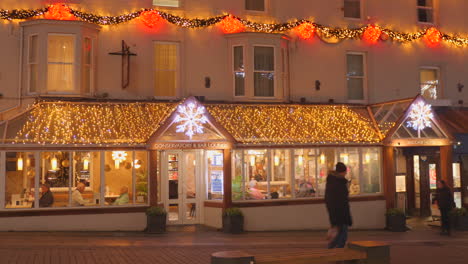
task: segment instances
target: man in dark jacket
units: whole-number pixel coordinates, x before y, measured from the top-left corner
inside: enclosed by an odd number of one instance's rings
[[[325,200],[331,226],[332,229],[336,229],[337,235],[329,243],[328,248],[344,248],[347,240],[348,231],[348,227],[352,225],[352,220],[350,212],[349,202],[348,181],[345,177],[347,172],[347,166],[339,161],[336,165],[335,171],[329,174],[327,178],[325,196]]]
[[[50,185],[46,183],[45,183],[41,185],[41,189],[42,195],[39,201],[39,207],[51,207],[54,202],[54,198],[52,193],[50,190]]]
[[[452,193],[450,189],[443,180],[437,180],[437,187],[435,196],[432,202],[434,203],[437,202],[441,215],[441,234],[450,235],[450,231],[449,214],[450,210],[455,207],[454,198]]]

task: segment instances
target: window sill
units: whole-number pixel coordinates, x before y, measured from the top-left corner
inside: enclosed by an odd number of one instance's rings
[[[42,208],[34,209],[36,208],[26,209],[0,209],[0,217],[15,217],[38,216],[43,216],[66,215],[94,214],[126,213],[145,212],[149,205],[136,205],[134,206],[127,206],[123,207],[119,206],[99,207],[89,207],[69,208],[71,207],[63,208]]]

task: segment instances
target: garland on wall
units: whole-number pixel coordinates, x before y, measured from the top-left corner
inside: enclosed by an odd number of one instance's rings
[[[319,38],[328,43],[336,43],[345,39],[362,39],[371,44],[381,41],[391,40],[402,43],[415,41],[421,39],[425,40],[428,46],[437,46],[443,41],[458,47],[468,47],[468,37],[463,37],[443,33],[434,27],[419,30],[418,32],[410,33],[401,32],[376,25],[368,25],[358,28],[342,28],[325,26],[311,21],[302,19],[284,23],[274,23],[270,24],[260,23],[241,18],[230,14],[226,14],[203,19],[196,18],[192,19],[182,17],[154,9],[144,9],[130,13],[114,16],[103,16],[91,13],[80,11],[63,4],[54,4],[47,7],[33,10],[20,9],[8,10],[0,9],[0,18],[6,20],[21,20],[37,18],[41,18],[59,20],[78,20],[100,25],[116,25],[134,20],[138,20],[145,25],[151,28],[156,28],[165,21],[183,28],[203,28],[218,25],[224,33],[229,34],[248,31],[270,33],[280,33],[293,32],[303,39],[309,39],[317,35]]]

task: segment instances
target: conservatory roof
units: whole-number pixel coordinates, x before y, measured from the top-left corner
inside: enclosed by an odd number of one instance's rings
[[[0,124],[0,142],[4,144],[79,145],[146,145],[149,140],[183,102],[177,103],[147,102],[127,103],[40,102],[34,105],[27,111],[17,117]],[[280,145],[295,144],[353,144],[360,143],[369,144],[381,142],[383,138],[373,121],[366,107],[357,107],[342,105],[303,105],[281,104],[221,104],[205,103],[204,106],[213,126],[231,135],[236,144],[276,144]]]

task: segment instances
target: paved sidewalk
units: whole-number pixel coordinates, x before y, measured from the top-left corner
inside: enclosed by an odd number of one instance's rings
[[[172,263],[176,264],[183,263],[206,264],[210,263],[210,254],[217,251],[228,250],[249,249],[261,253],[277,252],[292,250],[306,250],[326,247],[324,231],[261,232],[250,232],[238,235],[224,234],[215,230],[201,227],[193,227],[171,228],[168,233],[160,235],[151,235],[135,232],[6,232],[0,233],[0,263],[34,264],[39,263],[75,263],[80,264],[87,263],[92,264],[97,263],[123,264],[130,263],[147,264]],[[383,231],[351,231],[349,240],[370,240],[385,241],[392,244],[391,255],[393,264],[433,263],[454,264],[468,263],[468,232],[456,232],[452,237],[440,236],[438,230],[424,225],[404,233],[395,233]]]

